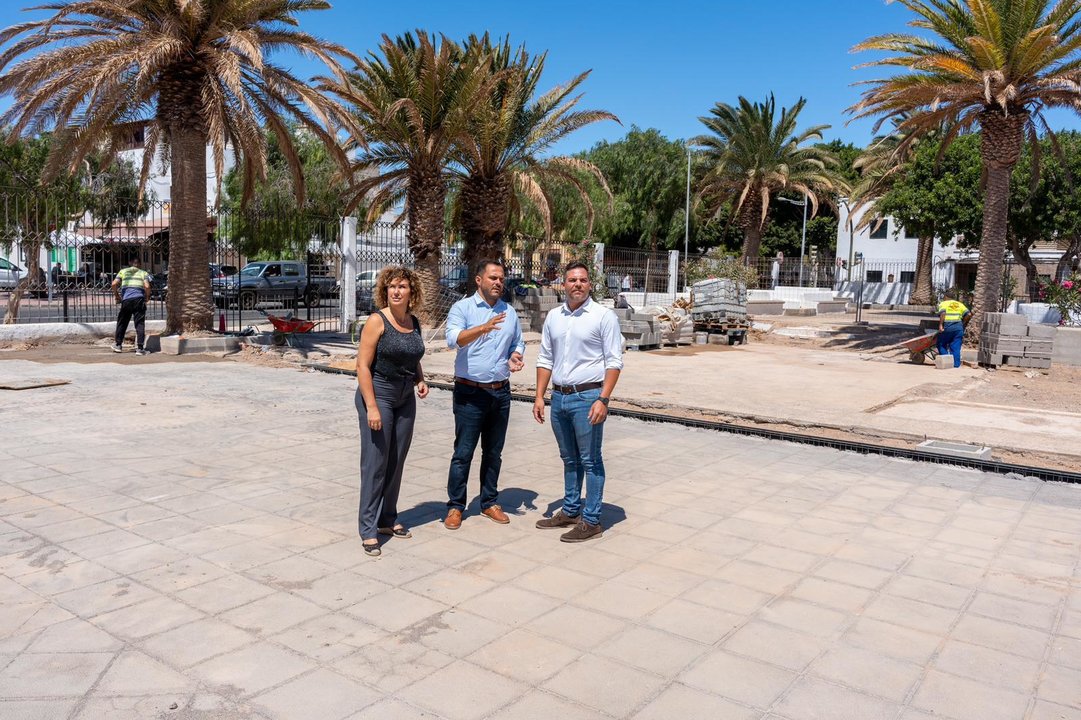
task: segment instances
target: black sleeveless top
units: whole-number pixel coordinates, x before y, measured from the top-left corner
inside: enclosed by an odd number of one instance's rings
[[[391,380],[414,379],[417,375],[418,365],[425,351],[425,347],[420,331],[420,324],[415,316],[410,315],[413,325],[413,330],[407,333],[399,331],[387,317],[383,314],[384,331],[377,343],[371,369],[374,374]]]

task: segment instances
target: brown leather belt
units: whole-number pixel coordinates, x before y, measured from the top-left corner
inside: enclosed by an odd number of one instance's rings
[[[505,387],[510,383],[506,380],[493,383],[481,383],[458,377],[454,378],[455,383],[459,383],[468,386],[483,389],[501,389]]]
[[[603,387],[603,382],[592,382],[575,385],[568,385],[566,386],[553,384],[553,390],[562,394],[573,394],[585,391],[601,388]]]

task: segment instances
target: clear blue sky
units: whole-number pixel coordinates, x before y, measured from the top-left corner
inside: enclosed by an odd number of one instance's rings
[[[380,35],[421,28],[457,39],[486,31],[524,45],[532,52],[549,51],[543,86],[544,90],[590,68],[582,106],[613,111],[624,124],[605,123],[582,130],[557,148],[563,153],[585,149],[600,139],[617,140],[632,125],[657,128],[670,138],[684,138],[701,133],[699,120],[717,102],[735,102],[739,95],[761,100],[772,90],[779,104],[790,105],[801,95],[808,99],[800,124],[830,124],[825,136],[864,145],[871,139],[872,121],[846,122],[844,110],[859,98],[854,82],[879,76],[877,69],[852,70],[869,56],[851,54],[850,47],[871,35],[904,29],[911,15],[899,4],[876,0],[671,0],[665,3],[635,3],[612,0],[550,0],[540,3],[476,1],[454,2],[427,0],[398,1],[332,0],[332,10],[302,14],[307,31],[342,44],[360,55],[377,46]],[[35,4],[26,0],[1,0],[0,27],[6,27],[28,16],[16,8]],[[318,72],[318,66],[289,54],[276,57],[305,77]],[[1050,114],[1051,127],[1081,128],[1076,115],[1062,112]]]

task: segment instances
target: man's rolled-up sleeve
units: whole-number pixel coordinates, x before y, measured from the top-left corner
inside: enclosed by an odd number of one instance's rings
[[[446,339],[448,348],[454,349],[458,348],[457,340],[460,333],[466,329],[466,322],[465,313],[457,302],[451,308],[448,314],[446,324]]]
[[[553,366],[552,341],[551,336],[550,325],[546,317],[542,330],[542,335],[540,349],[538,353],[536,364],[537,368],[543,368],[551,370]]]
[[[605,370],[621,370],[623,366],[622,354],[623,340],[618,321],[614,313],[606,312],[601,325]]]

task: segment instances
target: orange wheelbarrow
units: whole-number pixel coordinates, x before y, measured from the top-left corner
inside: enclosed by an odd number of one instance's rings
[[[934,332],[904,342],[899,345],[909,351],[909,357],[910,361],[916,364],[923,364],[928,357],[934,359],[937,354],[937,341],[939,333]]]
[[[292,317],[292,313],[283,317],[262,311],[274,328],[271,337],[272,343],[276,346],[287,345],[294,348],[293,342],[296,335],[310,333],[321,321],[312,321]]]

